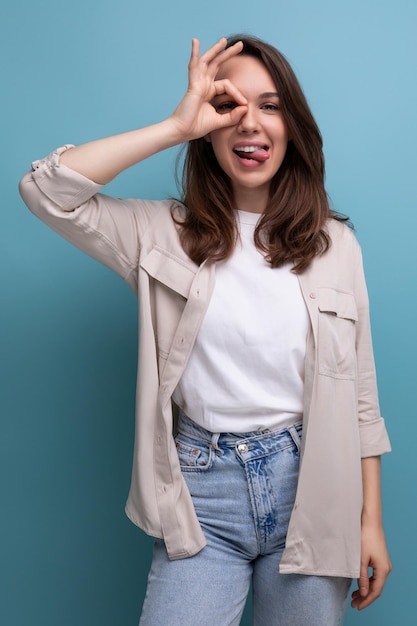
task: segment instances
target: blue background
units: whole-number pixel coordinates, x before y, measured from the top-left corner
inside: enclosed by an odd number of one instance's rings
[[[372,308],[373,329],[382,407],[395,451],[383,461],[385,526],[394,567],[383,598],[361,615],[349,609],[345,623],[385,626],[415,624],[417,609],[415,578],[417,510],[416,505],[415,403],[416,373],[416,216],[417,4],[412,0],[298,0],[261,3],[245,0],[213,0],[205,4],[184,0],[146,3],[132,0],[17,2],[1,9],[1,186],[2,192],[0,346],[1,361],[0,512],[0,622],[6,626],[128,626],[137,624],[150,558],[151,542],[123,516],[129,483],[133,435],[136,362],[136,300],[126,285],[115,275],[62,240],[27,212],[17,193],[17,181],[31,163],[62,143],[78,143],[152,123],[170,114],[185,89],[191,36],[198,36],[205,48],[223,34],[246,31],[267,39],[285,53],[296,70],[324,136],[328,189],[335,208],[351,216],[363,248]],[[174,171],[175,150],[169,150],[121,175],[107,190],[116,195],[159,198],[175,194]]]

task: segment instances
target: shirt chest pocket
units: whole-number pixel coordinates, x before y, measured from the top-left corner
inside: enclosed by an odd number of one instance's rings
[[[160,248],[154,247],[140,262],[140,267],[159,283],[174,292],[179,294],[185,298],[188,298],[192,283],[196,272],[193,266],[188,265],[179,258]]]
[[[324,287],[319,289],[318,296],[318,365],[320,374],[341,379],[354,379],[356,374],[356,351],[355,347],[356,329],[356,324],[358,317],[356,304],[353,294],[332,288]]]
[[[190,293],[196,271],[196,266],[191,265],[160,248],[154,247],[140,262],[141,271],[145,271],[149,278],[149,302],[156,346],[159,357],[160,370],[169,354],[176,331]]]

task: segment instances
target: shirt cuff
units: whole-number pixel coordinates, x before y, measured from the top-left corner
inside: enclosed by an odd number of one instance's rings
[[[378,456],[391,451],[391,447],[388,435],[385,426],[384,418],[379,418],[368,422],[363,422],[360,426],[361,454],[361,458],[365,458],[373,456]]]
[[[32,162],[32,175],[36,184],[43,194],[64,211],[71,211],[78,207],[100,191],[103,186],[94,182],[75,171],[60,163],[60,155],[68,149],[75,146],[68,144],[58,148],[43,159]]]

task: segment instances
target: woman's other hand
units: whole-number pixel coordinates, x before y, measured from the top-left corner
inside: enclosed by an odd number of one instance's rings
[[[361,525],[361,553],[360,576],[358,580],[358,587],[352,594],[351,606],[360,610],[364,609],[377,599],[382,593],[386,580],[392,568],[386,544],[382,523],[382,509],[380,487],[380,457],[370,457],[362,459],[363,498],[363,505]],[[371,575],[368,574],[370,568],[372,570]]]
[[[391,562],[388,553],[382,528],[374,528],[362,527],[362,552],[361,559],[360,576],[358,580],[358,587],[352,594],[352,599],[351,606],[360,610],[364,609],[377,599],[381,595],[387,578],[392,568]],[[371,577],[368,572],[369,567],[372,570]]]

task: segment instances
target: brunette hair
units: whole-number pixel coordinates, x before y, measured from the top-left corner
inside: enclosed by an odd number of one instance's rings
[[[250,56],[260,60],[269,72],[277,88],[282,113],[290,139],[283,162],[271,182],[268,204],[255,229],[254,240],[257,247],[274,268],[289,262],[294,263],[293,271],[300,274],[307,268],[315,256],[322,254],[329,248],[331,241],[326,229],[326,221],[331,217],[343,221],[348,220],[330,209],[324,185],[325,169],[321,135],[294,72],[285,57],[272,46],[253,36],[235,35],[228,38],[226,48],[239,41],[243,42],[242,55]],[[187,208],[185,218],[181,221],[180,238],[183,247],[192,260],[199,264],[206,260],[217,261],[227,259],[232,253],[238,238],[238,229],[235,217],[232,188],[228,177],[219,165],[212,149],[212,145],[202,137],[188,142],[182,176],[183,202]]]

